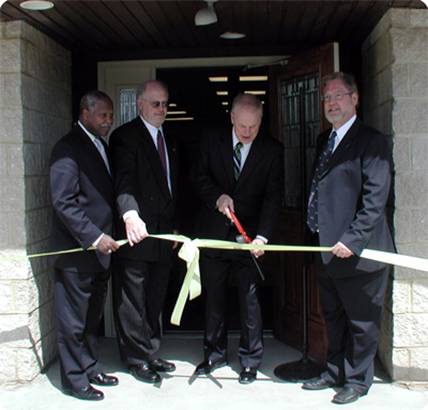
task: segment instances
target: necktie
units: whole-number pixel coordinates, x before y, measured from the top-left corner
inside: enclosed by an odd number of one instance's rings
[[[111,173],[110,170],[110,168],[108,160],[104,146],[100,139],[97,136],[94,140],[95,145],[97,148],[102,158],[109,173]]]
[[[319,230],[318,219],[318,183],[321,176],[327,168],[329,160],[332,154],[335,142],[336,135],[336,131],[333,131],[330,135],[325,148],[321,153],[319,157],[318,162],[314,175],[311,186],[310,195],[308,203],[307,224],[310,229],[313,233],[317,232]]]
[[[160,158],[165,174],[166,177],[167,175],[167,167],[166,152],[164,139],[161,131],[159,130],[158,129],[157,136],[157,147]]]
[[[239,176],[241,169],[241,149],[243,144],[241,142],[237,142],[234,148],[233,156],[234,168],[234,175],[236,181],[239,177]]]

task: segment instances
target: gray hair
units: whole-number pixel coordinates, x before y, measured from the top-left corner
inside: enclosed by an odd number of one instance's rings
[[[358,90],[356,82],[354,77],[352,74],[341,72],[334,72],[330,74],[323,77],[321,81],[322,89],[326,86],[328,82],[335,80],[341,80],[344,84],[348,90],[348,91],[358,93]]]
[[[97,90],[93,90],[83,95],[83,96],[80,101],[79,110],[79,114],[83,114],[82,113],[84,109],[90,111],[93,109],[97,102],[101,100],[106,102],[112,105],[113,107],[113,103],[110,97],[105,93],[101,91]]]

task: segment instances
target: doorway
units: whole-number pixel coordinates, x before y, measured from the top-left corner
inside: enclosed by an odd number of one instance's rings
[[[186,200],[179,201],[179,232],[194,239],[198,234],[194,227],[194,218],[200,206],[197,195],[193,188],[191,175],[193,166],[198,155],[200,141],[209,130],[216,129],[231,130],[230,111],[233,99],[239,92],[255,94],[262,102],[264,110],[262,128],[269,128],[269,83],[268,70],[266,66],[251,68],[244,66],[223,67],[171,68],[157,70],[155,77],[168,85],[170,97],[169,111],[164,125],[167,132],[174,135],[179,143],[180,162],[179,195]],[[183,315],[180,328],[171,325],[169,321],[176,299],[185,275],[185,267],[183,261],[177,260],[172,271],[163,321],[163,327],[166,332],[177,331],[190,331],[202,333],[204,328],[204,303],[203,296],[187,303]],[[270,332],[273,328],[272,313],[274,309],[273,282],[270,271],[274,266],[278,267],[279,263],[269,263],[269,259],[278,258],[278,255],[270,255],[262,262],[264,273],[268,278],[260,289],[264,329]],[[231,283],[228,290],[228,328],[232,331],[239,330],[239,306],[235,287]]]

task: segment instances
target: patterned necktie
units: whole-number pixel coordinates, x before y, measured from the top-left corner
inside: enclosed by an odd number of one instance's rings
[[[241,169],[241,149],[243,144],[241,142],[237,142],[234,148],[233,156],[234,168],[234,175],[236,181],[239,177],[239,176]]]
[[[312,181],[308,205],[307,220],[307,224],[310,230],[314,233],[319,230],[318,219],[318,183],[321,176],[327,168],[329,160],[332,154],[335,142],[336,135],[336,131],[333,131],[330,135],[325,148],[319,157],[317,166],[315,170],[314,176]]]
[[[99,138],[97,136],[94,140],[95,145],[97,148],[102,158],[109,173],[111,173],[109,164],[105,149],[103,144]]]
[[[164,139],[161,131],[159,130],[158,129],[157,136],[157,147],[160,158],[165,174],[166,177],[167,175],[167,169],[166,152]]]

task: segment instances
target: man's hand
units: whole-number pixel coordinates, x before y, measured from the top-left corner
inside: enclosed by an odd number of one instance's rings
[[[98,250],[104,254],[109,254],[119,249],[119,244],[110,236],[106,234],[103,234],[96,247]]]
[[[225,216],[229,217],[228,212],[227,210],[230,209],[233,213],[234,211],[234,205],[233,200],[230,196],[226,194],[222,194],[217,200],[216,203],[217,209],[218,207],[219,212],[223,213]]]
[[[251,253],[257,258],[263,255],[264,254],[264,250],[260,249],[253,249],[255,250],[251,250]],[[258,245],[264,245],[265,243],[262,239],[258,238],[255,238],[251,243],[251,244]]]
[[[340,258],[347,258],[353,255],[353,252],[342,243],[341,242],[337,242],[332,249],[332,253],[336,256]]]
[[[129,243],[131,247],[135,244],[139,243],[145,238],[149,236],[148,231],[147,233],[146,225],[142,219],[137,216],[129,216],[125,221],[125,225],[127,238]]]

